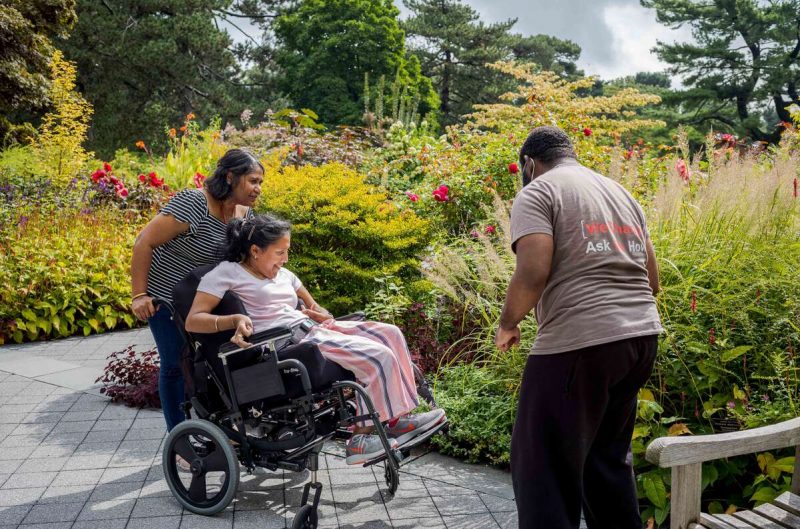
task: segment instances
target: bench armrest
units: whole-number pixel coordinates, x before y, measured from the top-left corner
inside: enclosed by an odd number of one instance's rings
[[[649,444],[646,453],[646,460],[662,468],[682,466],[724,458],[800,445],[800,418],[795,418],[781,423],[749,430],[722,434],[657,438]]]

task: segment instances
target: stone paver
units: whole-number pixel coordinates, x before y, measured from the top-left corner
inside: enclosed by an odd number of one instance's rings
[[[83,338],[0,347],[0,528],[102,529],[289,529],[309,473],[258,470],[253,474],[242,474],[236,498],[224,512],[210,518],[186,512],[173,497],[163,477],[160,449],[165,435],[161,410],[138,410],[111,403],[95,384],[109,354],[134,344],[139,351],[154,347],[149,331],[143,329]],[[401,468],[400,485],[395,496],[387,493],[381,464],[368,468],[346,466],[341,443],[327,444],[317,477],[324,484],[319,509],[319,528],[399,529],[516,528],[516,511],[509,474],[500,470],[467,464],[432,452],[418,452]]]

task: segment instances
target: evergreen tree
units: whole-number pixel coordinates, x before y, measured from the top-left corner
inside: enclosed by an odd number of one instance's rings
[[[230,48],[231,40],[227,33],[218,27],[218,18],[221,12],[229,12],[230,0],[103,0],[78,0],[79,19],[70,38],[63,47],[69,59],[77,63],[79,71],[78,88],[95,107],[95,115],[90,135],[90,146],[102,156],[110,157],[117,148],[133,145],[138,139],[156,145],[165,142],[165,129],[181,122],[186,114],[193,111],[201,119],[208,120],[219,114],[226,120],[239,116],[248,87],[243,86],[237,62]]]
[[[75,0],[4,0],[0,6],[0,139],[5,143],[19,132],[8,119],[44,108],[48,102],[47,94],[50,87],[49,60],[54,50],[51,40],[56,37],[64,37],[75,21]]]
[[[658,22],[673,28],[689,26],[696,42],[668,44],[659,42],[655,49],[661,60],[671,65],[670,73],[684,76],[685,90],[678,93],[685,121],[698,126],[719,128],[746,134],[758,141],[777,142],[783,127],[777,121],[791,121],[788,106],[800,103],[798,88],[800,81],[800,66],[798,59],[800,52],[800,0],[761,2],[754,0],[714,0],[706,2],[687,0],[640,0],[643,6],[655,9]]]
[[[282,86],[296,106],[313,109],[325,124],[360,124],[364,110],[364,81],[366,73],[372,79],[399,77],[407,95],[419,101],[419,112],[424,115],[437,108],[438,102],[430,80],[422,76],[418,61],[406,56],[404,34],[398,23],[399,10],[389,0],[305,0],[281,13],[273,26],[278,46],[275,52],[276,61],[281,68]]]
[[[487,63],[513,59],[525,62],[535,62],[545,69],[568,75],[578,74],[575,64],[581,49],[574,43],[543,35],[528,37],[509,33],[517,19],[491,24],[483,23],[474,9],[458,0],[404,0],[404,4],[413,14],[401,24],[408,34],[410,50],[420,58],[423,74],[431,78],[439,94],[441,115],[445,124],[452,124],[471,111],[474,104],[495,102],[498,96],[516,87],[513,81],[497,71],[487,67]]]

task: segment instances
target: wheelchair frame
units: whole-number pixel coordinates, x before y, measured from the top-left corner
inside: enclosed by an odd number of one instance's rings
[[[336,381],[328,388],[314,392],[306,365],[295,358],[280,359],[276,343],[292,338],[292,330],[287,327],[279,327],[257,333],[248,338],[253,347],[241,348],[230,342],[223,344],[218,351],[227,384],[227,389],[207,359],[203,357],[207,377],[216,387],[224,409],[216,411],[208,411],[195,394],[182,405],[187,419],[170,431],[161,456],[165,477],[174,496],[185,507],[196,514],[211,515],[225,509],[235,496],[239,478],[239,463],[243,464],[250,474],[257,466],[271,470],[283,469],[296,472],[311,471],[310,480],[304,486],[300,507],[292,524],[293,529],[316,529],[318,519],[317,510],[323,486],[317,479],[320,452],[324,443],[357,422],[371,421],[384,449],[384,453],[362,464],[366,467],[384,461],[384,478],[390,494],[394,494],[399,484],[399,469],[411,448],[427,440],[448,425],[446,420],[401,446],[392,448],[384,427],[369,396],[359,383],[347,380]],[[288,397],[283,405],[266,410],[262,413],[287,413],[300,421],[296,435],[287,440],[269,441],[248,434],[245,419],[230,366],[230,359],[255,348],[261,348],[259,359],[274,355],[279,376],[286,374],[299,375],[303,391],[299,398]],[[163,304],[168,307],[195,360],[203,344],[186,330],[183,318],[172,304],[163,300],[154,300],[154,304]],[[205,475],[213,471],[225,472],[219,492],[209,500]],[[435,406],[430,388],[418,368],[414,365],[419,395]],[[367,415],[356,416],[345,390],[360,396],[367,410]],[[188,463],[192,478],[188,488],[178,475],[177,454]],[[328,433],[318,434],[318,427],[335,425]],[[196,437],[204,437],[209,441],[197,444]],[[192,409],[196,412],[197,418],[192,419]]]

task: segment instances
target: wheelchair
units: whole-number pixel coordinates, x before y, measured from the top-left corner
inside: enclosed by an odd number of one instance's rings
[[[399,484],[399,468],[409,460],[410,449],[447,428],[446,420],[402,445],[393,448],[370,398],[351,372],[325,359],[315,345],[309,343],[293,344],[293,329],[281,326],[253,334],[247,339],[253,346],[243,349],[230,342],[234,330],[210,334],[187,333],[185,324],[199,281],[214,266],[205,266],[196,269],[175,286],[172,304],[159,299],[153,302],[168,307],[188,346],[184,364],[191,398],[182,405],[187,419],[171,430],[165,441],[162,456],[164,475],[172,494],[183,507],[196,514],[213,515],[225,509],[235,497],[242,465],[250,473],[258,467],[272,471],[280,469],[296,472],[310,471],[310,480],[305,484],[300,505],[292,524],[293,529],[315,529],[318,521],[317,509],[323,486],[317,479],[320,451],[327,440],[349,436],[349,426],[371,422],[384,447],[383,454],[364,463],[364,468],[384,461],[384,478],[390,494],[394,494]],[[227,292],[213,313],[222,315],[246,312],[240,300],[232,292]],[[436,407],[429,385],[418,368],[414,366],[418,395],[432,407]],[[358,396],[368,412],[359,416],[353,399]],[[337,319],[364,320],[363,314],[357,313]]]

